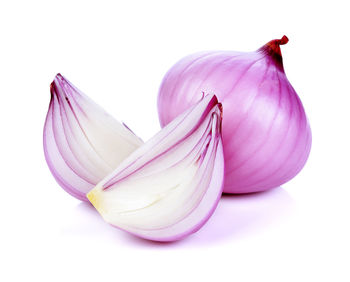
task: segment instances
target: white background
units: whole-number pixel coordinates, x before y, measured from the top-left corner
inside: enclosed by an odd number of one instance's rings
[[[350,190],[349,172],[350,146],[349,29],[350,25],[348,1],[203,1],[0,1],[0,112],[1,131],[0,276],[2,281],[266,281],[350,281],[350,246],[349,242]],[[304,103],[313,130],[313,145],[311,155],[305,168],[297,177],[282,187],[269,192],[245,196],[224,196],[211,219],[200,231],[184,240],[171,244],[160,244],[138,239],[106,225],[92,207],[71,197],[60,188],[50,173],[44,159],[42,145],[42,131],[49,100],[49,85],[56,73],[60,72],[117,118],[124,121],[145,140],[159,130],[156,106],[157,91],[164,73],[179,59],[192,52],[215,49],[227,49],[241,51],[255,50],[268,41],[286,34],[291,41],[282,48],[286,73]]]

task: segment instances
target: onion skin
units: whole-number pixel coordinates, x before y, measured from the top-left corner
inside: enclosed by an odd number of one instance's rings
[[[195,103],[205,94],[211,93],[216,95],[223,106],[223,118],[222,131],[225,161],[225,176],[224,193],[249,193],[267,190],[282,185],[298,174],[307,161],[311,147],[311,130],[302,104],[297,94],[285,75],[284,71],[280,46],[288,42],[288,38],[284,36],[279,40],[272,40],[255,52],[242,52],[222,51],[204,52],[187,56],[174,65],[165,75],[160,88],[158,98],[158,110],[160,123],[163,127],[182,112]]]

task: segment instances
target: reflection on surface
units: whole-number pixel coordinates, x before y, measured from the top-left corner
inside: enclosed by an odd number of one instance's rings
[[[294,209],[294,201],[288,193],[283,188],[279,187],[268,191],[244,195],[234,195],[224,194],[221,199],[217,209],[211,218],[203,228],[193,236],[202,242],[210,242],[249,236],[262,231],[274,224],[282,223]]]
[[[223,195],[216,210],[213,215],[205,225],[196,233],[184,239],[184,240],[171,243],[161,243],[153,242],[141,239],[112,227],[103,221],[103,220],[91,204],[83,202],[78,204],[75,209],[75,212],[70,219],[71,223],[66,226],[65,233],[85,233],[85,235],[101,236],[101,240],[105,240],[106,236],[116,243],[129,243],[135,246],[154,247],[162,247],[169,248],[177,246],[204,246],[209,244],[213,244],[228,240],[236,240],[257,234],[267,229],[271,226],[280,224],[287,219],[294,209],[294,201],[283,188],[279,187],[269,191],[243,195]]]

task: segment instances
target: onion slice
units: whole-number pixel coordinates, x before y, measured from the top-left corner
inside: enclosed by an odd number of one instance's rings
[[[121,163],[130,153],[143,144],[142,140],[133,133],[124,125],[116,120],[112,117],[74,86],[66,79],[62,75],[58,74],[55,78],[50,87],[51,93],[51,99],[44,127],[44,133],[43,138],[45,158],[50,169],[57,182],[70,194],[83,201],[87,201],[86,194],[100,181]]]
[[[214,95],[207,95],[201,101],[176,118],[151,139],[135,151],[121,163],[119,167],[97,185],[97,186],[86,195],[90,201],[106,221],[114,226],[143,238],[158,241],[172,241],[180,239],[196,231],[204,225],[214,211],[222,192],[224,171],[224,162],[221,135],[222,108]]]

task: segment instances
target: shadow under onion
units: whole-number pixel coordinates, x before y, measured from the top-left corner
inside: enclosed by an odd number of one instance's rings
[[[202,229],[183,240],[171,242],[158,242],[146,240],[120,231],[116,235],[118,241],[122,240],[128,243],[142,247],[156,247],[169,248],[181,246],[196,246],[201,247],[212,244],[216,244],[225,241],[238,240],[244,237],[248,237],[262,232],[270,226],[277,225],[284,221],[294,211],[295,205],[293,198],[289,195],[287,191],[280,187],[263,192],[260,192],[242,195],[237,195],[223,194],[218,206],[212,217]]]

